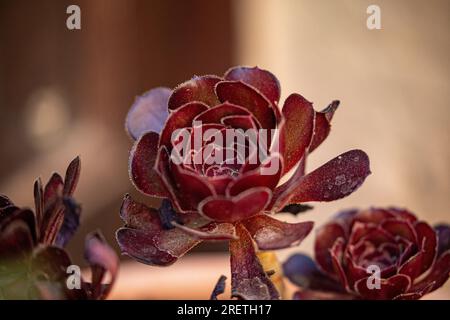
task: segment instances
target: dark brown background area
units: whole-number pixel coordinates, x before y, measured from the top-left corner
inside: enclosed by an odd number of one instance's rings
[[[121,224],[118,213],[122,197],[127,192],[137,195],[127,177],[127,158],[131,143],[124,131],[124,118],[136,95],[156,86],[174,86],[196,74],[222,74],[232,63],[234,51],[230,1],[167,1],[117,0],[75,1],[47,0],[41,1],[1,0],[0,8],[0,192],[6,193],[16,202],[23,205],[32,205],[32,185],[34,177],[41,176],[46,180],[54,169],[61,173],[72,158],[80,154],[82,161],[82,172],[77,198],[83,205],[83,224],[69,247],[76,262],[83,264],[82,257],[83,237],[89,231],[99,227],[115,247],[114,232]],[[66,7],[75,3],[81,7],[81,30],[67,30],[66,25]],[[35,126],[48,128],[45,133],[33,131]]]

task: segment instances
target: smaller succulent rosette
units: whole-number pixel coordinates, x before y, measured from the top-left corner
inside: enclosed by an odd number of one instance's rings
[[[348,299],[389,300],[393,299],[410,300],[418,299],[442,286],[449,279],[450,269],[450,226],[442,224],[433,228],[426,222],[418,220],[416,216],[407,210],[395,208],[373,208],[366,210],[351,210],[342,212],[318,230],[315,242],[315,261],[303,254],[292,255],[284,264],[284,271],[287,277],[302,289],[295,294],[295,299]]]
[[[80,161],[77,157],[69,164],[64,180],[59,174],[54,173],[44,188],[40,179],[36,180],[34,187],[35,211],[25,208],[18,207],[7,197],[0,194],[0,299],[102,299],[106,297],[114,282],[118,268],[118,258],[99,232],[93,232],[86,237],[85,244],[85,258],[91,267],[92,275],[92,282],[87,282],[80,278],[80,288],[69,288],[67,282],[69,274],[68,269],[72,264],[71,260],[64,248],[79,226],[81,208],[74,200],[73,195],[80,175]],[[109,283],[103,284],[104,279],[109,272],[111,279]]]

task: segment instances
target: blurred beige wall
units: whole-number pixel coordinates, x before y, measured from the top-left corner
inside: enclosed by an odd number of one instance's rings
[[[333,127],[330,137],[312,156],[308,168],[313,169],[339,154],[353,148],[361,148],[370,155],[372,173],[360,190],[346,199],[326,204],[315,204],[315,210],[301,217],[315,219],[317,227],[341,208],[394,205],[407,207],[422,218],[434,223],[441,221],[450,222],[449,205],[449,177],[450,53],[450,1],[417,1],[401,0],[389,1],[281,0],[235,0],[235,9],[238,50],[235,61],[240,64],[256,65],[270,70],[279,77],[282,88],[282,97],[286,98],[291,92],[298,92],[314,103],[316,109],[324,108],[332,99],[341,99],[341,107],[333,120]],[[381,30],[368,30],[366,26],[367,8],[372,3],[381,7]],[[311,251],[314,236],[310,236],[300,248],[304,251]],[[292,250],[281,253],[284,257]]]

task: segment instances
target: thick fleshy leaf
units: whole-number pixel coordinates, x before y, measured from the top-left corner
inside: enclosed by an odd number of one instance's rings
[[[176,182],[173,180],[172,175],[169,168],[169,162],[170,162],[168,149],[164,146],[159,149],[157,158],[155,162],[155,166],[154,169],[158,175],[167,191],[170,196],[169,197],[173,202],[173,204],[177,210],[177,211],[182,212],[191,211],[191,208],[187,207],[183,202],[181,198],[184,195],[180,193],[176,186]]]
[[[436,257],[438,250],[438,242],[437,235],[434,229],[425,222],[421,221],[415,224],[415,229],[417,233],[418,240],[418,244],[421,245],[421,250],[423,253],[421,268],[418,273],[420,274],[424,273],[433,263]]]
[[[185,104],[190,102],[197,101],[202,102],[211,107],[220,104],[214,90],[215,84],[222,80],[222,79],[216,76],[210,75],[204,76],[195,76],[190,80],[183,83],[174,89],[172,94],[169,99],[168,104],[170,110],[174,110],[181,107]]]
[[[258,215],[242,222],[249,232],[257,244],[257,245],[260,250],[272,250],[281,249],[297,245],[301,243],[305,237],[309,234],[313,227],[313,222],[287,223],[272,218],[265,214],[261,215]]]
[[[218,223],[212,222],[198,229],[192,228],[178,223],[172,222],[173,225],[186,233],[193,238],[201,240],[223,240],[238,239],[236,235],[235,228],[233,224],[229,223]]]
[[[10,260],[22,259],[31,252],[37,241],[36,234],[35,218],[33,212],[27,209],[24,210],[11,206],[7,213],[3,212],[0,218],[0,264],[6,263]]]
[[[342,286],[318,269],[316,264],[309,256],[302,254],[293,254],[283,265],[283,271],[285,276],[293,283],[304,289],[319,290],[327,291],[342,292]]]
[[[200,242],[199,240],[191,241],[189,236],[185,235],[185,233],[177,229],[173,229],[169,231],[157,236],[158,241],[153,239],[153,235],[141,230],[126,228],[120,228],[116,234],[117,240],[123,253],[140,262],[146,264],[151,265],[166,266],[172,264],[178,259]],[[179,232],[173,232],[172,230],[176,230]],[[160,241],[163,243],[158,243]]]
[[[292,202],[325,201],[333,201],[347,196],[361,186],[365,179],[370,173],[369,160],[367,155],[362,150],[351,150],[331,160],[317,169],[302,178],[291,190],[294,193],[290,200]]]
[[[269,157],[256,169],[247,172],[237,178],[229,184],[227,190],[227,195],[234,196],[244,191],[254,187],[265,187],[271,190],[275,189],[281,177],[281,174],[283,170],[283,160],[280,154],[274,154]]]
[[[198,209],[201,215],[216,221],[233,222],[249,218],[262,212],[270,202],[271,192],[268,188],[262,187],[257,187],[245,191],[234,197],[215,196],[209,197],[200,202]]]
[[[64,219],[55,240],[55,245],[59,247],[64,248],[75,233],[78,228],[80,223],[81,207],[71,198],[66,198],[63,200],[64,206]]]
[[[290,178],[286,182],[279,186],[274,190],[272,200],[269,206],[270,209],[275,212],[280,212],[286,205],[291,204],[297,202],[289,201],[292,195],[292,193],[303,177],[304,177],[305,173],[306,158],[307,154],[301,159],[299,164]]]
[[[385,242],[395,242],[395,236],[391,235],[390,233],[383,229],[378,225],[366,224],[358,222],[355,222],[352,227],[352,228],[349,240],[348,239],[349,244],[355,244],[361,241],[361,242],[365,241],[369,241],[376,245],[380,245]]]
[[[434,228],[437,234],[438,240],[438,256],[439,256],[444,252],[448,250],[450,250],[450,225],[444,224],[440,224],[434,227]]]
[[[285,122],[282,134],[282,139],[284,139],[285,146],[285,150],[283,154],[285,163],[284,172],[287,172],[298,163],[305,153],[305,151],[310,145],[314,130],[314,118],[315,114],[312,104],[299,94],[291,94],[285,101],[282,111]]]
[[[199,203],[204,199],[211,196],[215,195],[215,191],[212,185],[209,183],[207,178],[189,170],[184,169],[181,165],[177,165],[171,162],[169,166],[171,172],[173,177],[176,182],[179,192],[179,196],[180,202],[193,209],[195,209]]]
[[[97,231],[86,235],[84,256],[90,265],[92,273],[92,281],[89,285],[89,297],[92,299],[104,299],[110,291],[115,281],[119,266],[119,260],[113,249],[109,246],[101,233]],[[110,276],[110,282],[106,285],[103,284],[103,280],[108,273]]]
[[[64,182],[63,193],[64,196],[72,196],[76,188],[79,179],[81,167],[80,157],[76,157],[69,165],[66,171]]]
[[[403,220],[393,219],[387,219],[381,224],[381,228],[382,228],[387,231],[393,236],[399,236],[404,238],[412,242],[417,242],[417,236],[416,232],[413,227],[409,222]]]
[[[213,186],[216,193],[216,194],[221,195],[225,195],[227,187],[233,180],[233,178],[227,175],[223,175],[221,176],[217,176],[210,178],[208,178],[208,182]]]
[[[216,92],[221,102],[229,102],[244,107],[252,113],[264,129],[270,129],[275,128],[276,120],[274,110],[269,100],[268,100],[255,89],[240,81],[222,81],[216,84]]]
[[[44,188],[44,209],[41,221],[37,226],[39,229],[39,241],[48,244],[52,244],[55,239],[64,218],[63,196],[64,184],[62,177],[57,173],[53,173],[53,174]]]
[[[235,297],[247,300],[268,300],[279,299],[279,294],[267,275],[264,271],[257,257],[253,242],[250,235],[241,223],[236,225],[236,230],[239,240],[234,240],[230,241],[230,252],[231,256],[230,260],[231,266],[232,288],[232,297]]]
[[[143,263],[153,265],[170,265],[201,241],[193,238],[178,228],[173,228],[168,230],[163,228],[158,211],[143,204],[134,201],[128,195],[124,199],[121,210],[121,217],[126,222],[126,226],[117,231],[116,237],[122,252]],[[196,215],[182,214],[184,225],[192,228],[197,227],[201,227],[208,222],[204,219],[200,218]]]
[[[345,240],[342,238],[338,238],[334,243],[330,250],[331,261],[336,275],[343,287],[349,292],[349,282],[346,274],[344,268],[343,264],[345,245]]]
[[[438,258],[433,266],[430,271],[425,277],[418,282],[413,285],[409,291],[410,292],[420,292],[425,290],[425,288],[428,288],[427,292],[433,291],[441,287],[448,279],[450,275],[450,250],[445,252]]]
[[[420,290],[413,293],[411,288],[409,293],[405,293],[398,295],[392,299],[395,300],[417,300],[424,296],[426,294],[434,290],[433,288],[434,282],[430,283],[426,286]]]
[[[253,116],[247,115],[231,115],[233,116],[228,116],[221,119],[221,123],[227,126],[229,126],[236,129],[241,129],[246,130],[250,129],[259,130],[258,125]]]
[[[366,269],[356,264],[354,260],[353,260],[351,256],[350,258],[348,252],[346,252],[346,260],[345,258],[346,264],[346,272],[348,284],[349,288],[353,288],[356,281],[357,281],[368,276],[368,273]],[[383,274],[381,274],[381,277],[383,277]],[[394,269],[396,268],[393,265]],[[372,264],[376,265],[375,263]],[[394,272],[396,271],[395,269]]]
[[[225,282],[227,278],[223,275],[221,275],[218,280],[211,294],[210,300],[218,300],[217,297],[222,294],[224,293],[226,284]]]
[[[34,195],[35,208],[36,220],[36,224],[39,225],[41,224],[43,216],[44,216],[44,192],[42,182],[43,181],[39,178],[35,181],[34,186],[34,191],[33,189]]]
[[[411,281],[409,277],[404,275],[399,274],[386,279],[380,279],[380,289],[372,288],[368,288],[367,282],[369,277],[361,279],[355,283],[355,288],[358,293],[363,299],[374,300],[390,300],[399,295],[407,292],[411,284]]]
[[[46,185],[44,189],[44,215],[43,219],[45,219],[45,214],[47,213],[48,209],[53,203],[56,199],[61,197],[63,192],[64,184],[62,177],[57,173],[53,173],[53,174]]]
[[[60,229],[64,221],[65,213],[65,208],[62,197],[58,197],[46,210],[40,230],[40,242],[49,245],[53,245],[55,242]]]
[[[194,118],[203,112],[208,110],[208,106],[204,103],[200,102],[190,102],[170,114],[162,131],[159,142],[159,146],[166,146],[170,151],[172,144],[172,136],[177,129],[188,128],[192,127]]]
[[[160,133],[168,116],[168,101],[172,91],[168,88],[162,87],[151,89],[151,90],[136,98],[127,115],[125,125],[129,135],[135,140],[139,139],[141,135],[149,131]]]
[[[413,281],[421,274],[422,267],[424,260],[424,255],[423,251],[419,251],[405,262],[398,271],[398,273],[406,275],[411,278],[412,282]]]
[[[241,81],[255,88],[256,89],[275,105],[277,105],[280,98],[280,94],[281,90],[279,81],[273,74],[266,70],[261,69],[257,67],[248,67],[238,66],[230,69],[226,72],[224,76],[225,80],[237,81]]]
[[[157,173],[154,169],[158,152],[158,143],[159,137],[157,133],[151,132],[147,132],[136,142],[130,154],[129,167],[129,174],[132,181],[136,188],[141,192],[147,195],[157,197],[167,197],[168,194]]]
[[[379,224],[383,221],[387,219],[395,219],[396,217],[394,213],[389,209],[377,208],[367,208],[369,209],[360,210],[355,214],[354,220],[363,223]]]
[[[345,238],[345,232],[343,228],[340,224],[334,223],[330,223],[323,226],[317,230],[315,243],[314,247],[315,255],[315,259],[322,270],[331,275],[335,275],[330,253],[330,250],[335,242],[339,238]]]
[[[331,121],[340,103],[338,100],[334,100],[325,109],[320,112],[315,112],[315,118],[314,133],[309,151],[311,152],[317,148],[327,137],[331,129]]]
[[[195,117],[194,121],[200,121],[204,124],[213,123],[220,123],[221,119],[228,116],[235,115],[251,115],[249,111],[243,107],[227,102],[226,102],[213,107],[206,110]]]

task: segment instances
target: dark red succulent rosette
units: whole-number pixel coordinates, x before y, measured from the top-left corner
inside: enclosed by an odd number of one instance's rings
[[[67,268],[72,265],[71,260],[64,248],[79,226],[80,206],[75,202],[73,195],[80,175],[80,161],[78,157],[69,164],[64,180],[59,174],[54,173],[44,188],[41,179],[36,180],[34,187],[35,211],[29,209],[17,207],[8,197],[0,195],[0,299],[103,299],[108,294],[115,279],[118,267],[118,258],[99,232],[93,232],[86,237],[85,248],[85,257],[91,266],[92,274],[92,282],[87,282],[81,279],[81,289],[69,289],[66,283],[68,278]],[[111,275],[111,282],[107,284],[102,283],[107,273]]]
[[[161,212],[134,201],[129,196],[125,197],[121,215],[127,226],[117,231],[117,238],[123,252],[144,263],[155,265],[169,265],[202,240],[230,240],[230,245],[233,280],[233,295],[239,297],[256,297],[249,290],[238,286],[263,286],[266,290],[257,297],[276,298],[271,284],[266,284],[266,276],[257,259],[247,257],[254,254],[254,244],[261,250],[281,249],[300,243],[312,228],[312,222],[289,224],[270,217],[267,213],[278,213],[288,205],[295,206],[306,201],[330,201],[345,197],[358,188],[370,173],[368,156],[361,150],[348,151],[308,174],[305,174],[306,157],[325,140],[329,133],[331,119],[340,102],[334,101],[322,112],[315,111],[311,103],[298,94],[292,94],[285,100],[283,108],[279,108],[280,86],[275,76],[269,72],[255,67],[233,67],[222,77],[210,75],[195,77],[171,90],[167,88],[155,88],[137,98],[126,119],[126,127],[129,134],[135,141],[130,155],[129,172],[132,182],[138,190],[148,196],[170,199],[179,219],[169,228],[165,228],[161,222]],[[231,163],[225,162],[213,165],[191,165],[174,161],[172,150],[176,148],[177,140],[172,139],[172,133],[184,128],[194,134],[203,133],[212,128],[217,130],[236,129],[277,129],[267,135],[267,155],[256,163],[249,161],[252,152],[245,153],[245,161]],[[195,158],[199,151],[211,147],[215,141],[211,139],[194,148],[191,157]],[[262,172],[273,163],[279,164],[277,172],[267,175]],[[293,174],[283,183],[279,182],[292,168]],[[240,265],[249,267],[248,272],[235,272]],[[240,146],[235,144],[225,146],[234,150]]]
[[[417,219],[415,215],[405,209],[389,208],[372,208],[367,210],[352,210],[342,212],[318,230],[315,243],[315,262],[306,255],[298,254],[291,257],[284,265],[285,274],[293,282],[303,289],[296,293],[294,298],[301,299],[373,299],[386,300],[395,299],[408,300],[419,299],[426,294],[439,288],[448,280],[450,272],[450,225],[439,225],[433,228],[425,222]],[[372,270],[367,269],[376,265],[380,278],[379,287],[374,286]]]

